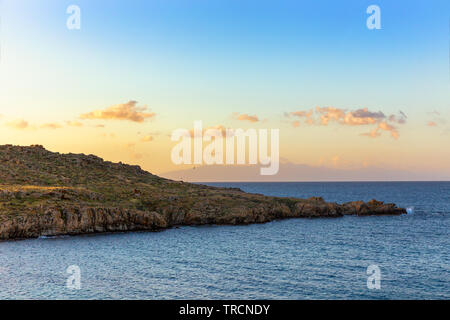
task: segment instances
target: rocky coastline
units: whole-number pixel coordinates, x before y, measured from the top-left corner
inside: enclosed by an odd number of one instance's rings
[[[224,225],[239,225],[270,222],[274,220],[292,218],[313,218],[324,217],[335,218],[347,215],[365,216],[372,215],[396,215],[405,214],[406,210],[395,205],[373,200],[368,202],[358,201],[341,204],[325,202],[321,197],[305,199],[273,197],[247,193],[235,188],[220,188],[169,180],[154,175],[143,170],[139,167],[105,161],[93,155],[52,153],[41,146],[22,147],[8,145],[0,147],[0,240],[34,238],[43,236],[73,235],[108,232],[143,231],[156,231],[178,226],[205,225],[209,224]]]

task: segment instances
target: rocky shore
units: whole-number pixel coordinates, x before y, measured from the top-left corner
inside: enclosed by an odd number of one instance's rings
[[[366,216],[371,215],[398,215],[406,213],[406,210],[395,205],[373,200],[366,203],[358,201],[341,204],[325,202],[321,197],[305,199],[271,197],[258,194],[249,194],[235,188],[218,188],[169,180],[152,175],[139,167],[105,161],[93,155],[52,153],[41,146],[22,147],[8,145],[0,147],[0,240],[31,238],[42,236],[72,235],[92,233],[147,230],[154,231],[184,225],[203,225],[207,224],[230,225],[261,223],[288,218],[340,217],[346,215]]]

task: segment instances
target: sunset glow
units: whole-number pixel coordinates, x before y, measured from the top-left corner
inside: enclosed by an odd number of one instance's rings
[[[100,2],[76,1],[81,10],[81,27],[78,31],[66,28],[68,2],[5,0],[0,2],[1,33],[0,90],[0,144],[30,145],[40,144],[53,151],[94,154],[111,161],[136,164],[153,173],[164,175],[173,171],[192,170],[192,166],[175,165],[171,160],[171,151],[175,144],[169,137],[178,128],[192,129],[194,121],[201,120],[206,128],[280,129],[280,175],[272,180],[284,180],[296,165],[345,171],[337,180],[355,180],[354,172],[359,172],[359,180],[377,180],[377,172],[386,171],[391,180],[450,180],[449,66],[448,1],[409,2],[407,11],[394,1],[378,1],[383,10],[381,30],[369,30],[366,26],[366,2],[352,1],[344,8],[332,1],[320,1],[301,5],[295,1],[283,1],[276,6],[270,1],[136,1],[132,7],[117,1]],[[324,180],[313,175],[308,177],[294,176],[294,180]],[[230,180],[239,180],[239,174],[229,170]]]

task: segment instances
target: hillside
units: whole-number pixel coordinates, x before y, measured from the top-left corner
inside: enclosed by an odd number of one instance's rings
[[[368,203],[359,201],[343,204],[327,203],[321,198],[301,199],[270,197],[262,195],[245,193],[238,189],[220,188],[180,182],[164,179],[147,172],[136,166],[109,162],[93,155],[53,153],[38,145],[27,147],[5,145],[0,147],[0,239],[8,239],[38,237],[44,235],[81,234],[86,233],[143,230],[156,230],[179,225],[264,223],[275,219],[301,217],[339,217],[345,214],[365,215],[384,214],[402,214],[406,211],[391,204],[386,204],[373,200]]]

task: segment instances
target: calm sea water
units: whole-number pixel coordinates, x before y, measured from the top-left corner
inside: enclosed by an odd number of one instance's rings
[[[293,219],[248,226],[218,226],[184,227],[156,233],[148,232],[49,238],[0,243],[0,299],[322,299],[450,299],[450,182],[388,183],[217,183],[212,185],[239,187],[245,191],[281,196],[309,197],[321,196],[328,201],[370,200],[374,198],[414,209],[413,214],[391,217],[348,217],[333,219]],[[381,272],[381,289],[372,291],[367,288],[367,266],[377,264]],[[69,265],[79,265],[81,272],[81,290],[67,289],[66,281],[69,276],[66,270]]]

